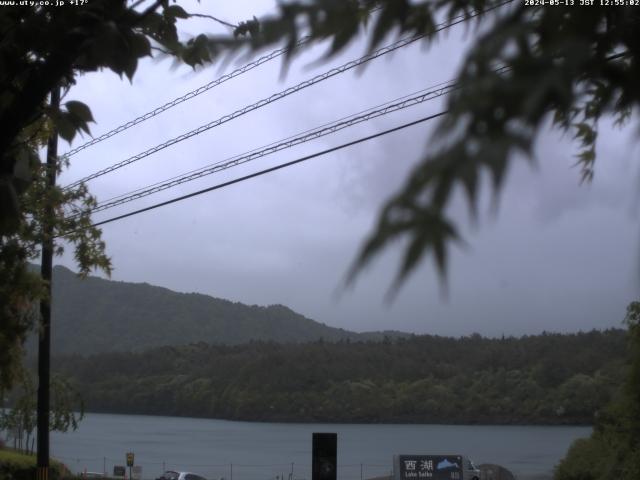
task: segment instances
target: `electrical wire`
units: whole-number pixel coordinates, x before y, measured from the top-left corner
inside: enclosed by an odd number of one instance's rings
[[[286,97],[315,84],[359,66],[379,57],[387,54],[409,45],[427,36],[471,19],[514,0],[509,0],[486,10],[472,13],[459,19],[438,25],[433,32],[406,37],[366,55],[329,70],[310,79],[260,100],[255,103],[242,108],[172,139],[87,176],[66,186],[65,189],[69,189],[143,159],[168,147],[197,135]]]
[[[88,227],[63,233],[56,237],[62,237],[83,230],[103,225],[181,201],[206,193],[226,187],[285,168],[358,144],[410,127],[439,117],[445,115],[448,111],[444,111],[431,115],[367,136],[327,149],[281,164],[247,175],[178,197],[120,215],[94,223]]]
[[[118,206],[203,177],[246,163],[277,152],[339,131],[384,115],[411,107],[442,96],[459,87],[451,85],[437,90],[433,90],[410,97],[395,103],[391,103],[363,114],[353,116],[313,130],[295,137],[270,145],[262,149],[234,157],[225,161],[219,162],[187,174],[154,185],[150,187],[137,190],[102,202],[92,209],[91,214]]]
[[[99,143],[145,121],[158,115],[219,85],[243,74],[288,52],[299,47],[310,40],[309,36],[301,38],[292,48],[284,48],[275,50],[247,64],[204,85],[162,105],[153,110],[148,112],[113,129],[65,153],[62,158],[68,158],[87,148]]]
[[[253,149],[238,155],[233,156],[199,168],[174,176],[158,182],[144,186],[128,192],[114,196],[100,202],[99,205],[132,195],[145,190],[194,174],[198,174],[218,165],[244,157],[278,145],[278,144],[296,139],[298,137],[352,118],[356,116],[364,114],[382,106],[407,99],[412,96],[429,90],[433,90],[448,84],[454,83],[452,79],[431,86],[417,92],[400,97],[380,105],[366,109],[330,122],[325,123],[317,127],[310,129],[304,131]]]
[[[337,132],[355,125],[438,98],[462,87],[451,80],[395,99],[334,121],[252,150],[164,180],[99,202],[97,206],[91,209],[91,213],[95,213],[121,205],[159,192],[257,159]],[[494,71],[499,74],[509,71],[511,67],[501,67]]]
[[[367,121],[435,99],[462,87],[453,80],[449,80],[381,104],[291,136],[286,138],[252,150],[164,180],[109,198],[98,203],[94,208],[90,209],[90,213],[97,213],[159,192],[257,159],[300,144],[317,139],[363,122]],[[510,71],[512,67],[504,66],[494,70],[495,73],[500,74]],[[70,214],[69,218],[76,218],[80,213]]]
[[[308,35],[298,40],[293,46],[275,50],[213,81],[206,84],[156,108],[101,135],[65,153],[61,158],[68,158],[81,151],[91,146],[101,142],[157,115],[183,102],[191,99],[229,80],[249,71],[258,66],[296,49],[311,40],[311,36]],[[211,18],[222,24],[234,28],[238,27],[234,25],[209,15],[191,14],[192,17],[202,17]],[[369,13],[373,13],[383,8],[379,6],[372,9]]]

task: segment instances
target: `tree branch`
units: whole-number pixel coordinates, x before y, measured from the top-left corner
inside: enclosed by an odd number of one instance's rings
[[[238,28],[238,25],[235,25],[215,17],[211,15],[202,14],[190,13],[189,16],[194,17],[207,18],[215,21],[223,25],[224,26],[235,29]]]

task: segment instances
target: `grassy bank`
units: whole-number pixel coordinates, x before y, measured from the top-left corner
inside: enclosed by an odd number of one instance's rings
[[[29,455],[15,451],[12,449],[4,448],[0,450],[0,480],[32,480],[36,478],[36,474],[37,468],[35,455]],[[51,459],[51,464],[49,480],[59,480],[73,477],[69,470],[61,463]]]

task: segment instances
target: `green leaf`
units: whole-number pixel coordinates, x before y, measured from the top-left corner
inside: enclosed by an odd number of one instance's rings
[[[149,14],[143,19],[139,23],[145,32],[153,36],[153,34],[157,34],[158,31],[163,23],[163,17],[158,13],[154,12]]]
[[[130,36],[131,49],[131,53],[137,58],[143,57],[151,55],[151,47],[150,43],[148,39],[144,34],[140,34]]]
[[[56,125],[59,135],[65,140],[70,143],[71,143],[76,134],[77,129],[76,125],[70,117],[68,113],[63,112],[56,118]]]
[[[82,102],[76,101],[69,101],[65,103],[65,105],[68,111],[73,115],[81,120],[86,123],[91,122],[95,122],[90,109],[87,105]]]
[[[190,16],[181,6],[177,5],[173,5],[166,8],[165,7],[164,14],[167,16],[175,18],[179,18],[186,19],[190,17]]]
[[[378,13],[378,17],[373,30],[369,47],[370,50],[374,50],[389,32],[394,22],[393,10],[392,3],[387,3],[382,11]]]
[[[20,204],[17,193],[13,184],[7,179],[0,178],[0,234],[11,234],[20,226]]]
[[[126,59],[127,61],[123,68],[125,74],[129,80],[131,82],[134,75],[137,68],[138,62],[137,58],[135,56],[131,55]]]
[[[31,181],[31,156],[28,148],[22,148],[18,153],[14,164],[13,173],[14,177],[23,181],[27,182]]]

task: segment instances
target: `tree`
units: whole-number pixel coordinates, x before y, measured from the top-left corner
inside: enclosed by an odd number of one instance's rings
[[[47,105],[47,97],[53,89],[61,86],[67,90],[74,82],[77,75],[106,68],[129,79],[135,74],[139,60],[156,50],[194,67],[210,59],[208,50],[201,47],[205,36],[182,41],[177,34],[177,21],[191,17],[182,7],[168,0],[92,0],[76,8],[58,8],[46,6],[8,6],[0,9],[0,149],[0,385],[10,385],[16,377],[22,342],[38,315],[32,307],[45,293],[41,279],[30,270],[27,262],[38,257],[45,219],[53,224],[55,235],[65,234],[66,240],[74,246],[76,260],[81,274],[85,275],[95,267],[110,273],[111,267],[99,229],[91,227],[89,212],[95,201],[83,184],[74,189],[46,188],[44,168],[40,164],[36,150],[44,145],[51,132],[57,132],[70,143],[78,132],[90,133],[89,125],[93,120],[89,106],[69,99],[60,109]],[[44,203],[53,204],[54,218],[45,218]],[[58,243],[56,253],[61,253],[62,246]],[[65,162],[61,160],[57,168],[63,168]]]
[[[640,475],[640,302],[636,301],[628,305],[625,321],[628,327],[628,354],[630,366],[627,378],[617,397],[609,403],[597,418],[592,435],[586,439],[581,439],[573,443],[566,456],[557,467],[555,475],[556,480],[604,480],[612,478],[627,479],[637,479]]]
[[[15,231],[19,221],[18,193],[25,188],[30,164],[38,162],[24,136],[24,130],[48,117],[64,139],[71,141],[80,130],[89,133],[88,124],[93,120],[89,108],[81,102],[67,101],[64,109],[53,111],[45,104],[51,90],[61,84],[73,85],[76,75],[107,68],[132,80],[140,58],[151,56],[153,50],[158,50],[190,65],[194,66],[210,60],[208,52],[202,48],[203,36],[183,42],[179,39],[176,24],[179,19],[187,19],[191,16],[173,0],[153,0],[143,9],[144,0],[93,0],[75,8],[57,8],[45,6],[31,6],[4,8],[0,11],[0,95],[0,122],[3,126],[0,136],[0,193],[2,200],[0,214],[0,234]]]
[[[75,257],[81,271],[86,274],[94,267],[98,267],[109,273],[112,267],[99,231],[91,226],[90,210],[95,201],[84,185],[64,190],[47,188],[46,169],[34,162],[30,167],[30,185],[19,195],[20,211],[16,231],[0,236],[0,334],[0,387],[9,387],[20,372],[22,346],[25,336],[38,318],[38,311],[34,303],[48,294],[40,277],[33,271],[28,262],[37,258],[44,233],[43,228],[46,215],[45,203],[52,205],[54,214],[49,220],[53,224],[54,232],[72,232],[68,239],[75,248]],[[33,152],[43,145],[50,129],[48,120],[42,120],[37,128],[43,132],[32,137],[25,143]],[[57,254],[63,253],[63,246],[57,245]]]
[[[22,450],[26,453],[34,453],[34,433],[37,417],[36,409],[37,403],[36,399],[37,389],[31,373],[26,368],[20,367],[18,387],[11,392],[11,398],[10,409],[2,408],[0,412],[0,429],[10,433],[13,437],[14,443],[14,448]],[[84,415],[84,405],[79,395],[65,378],[54,376],[51,382],[51,388],[53,400],[49,423],[51,431],[67,432],[69,429],[76,430]],[[0,388],[0,401],[4,402],[4,391]]]

